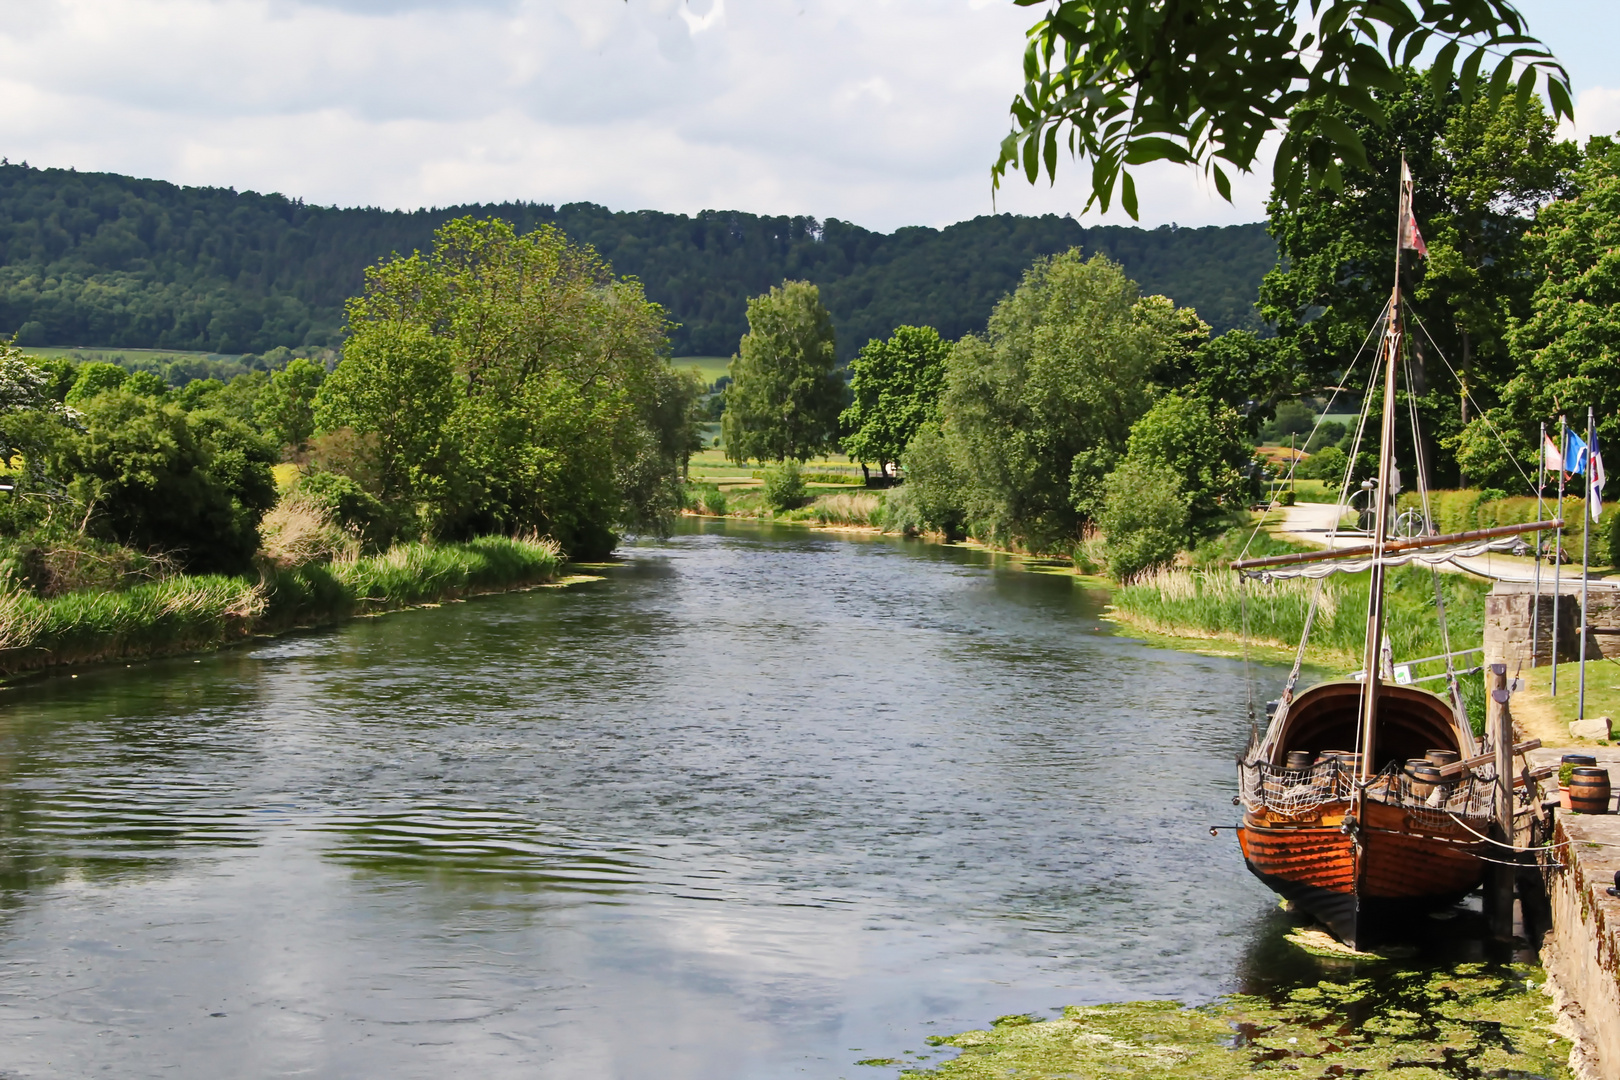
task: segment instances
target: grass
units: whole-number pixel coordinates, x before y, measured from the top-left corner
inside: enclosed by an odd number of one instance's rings
[[[1550,693],[1552,668],[1548,667],[1509,671],[1524,680],[1524,689],[1513,696],[1510,707],[1518,724],[1527,735],[1541,738],[1548,746],[1581,744],[1596,745],[1590,740],[1570,738],[1567,723],[1578,719],[1580,664],[1577,660],[1558,664],[1558,695],[1554,698]],[[1586,715],[1590,717],[1608,716],[1616,721],[1616,728],[1620,730],[1620,664],[1589,653],[1586,675]]]
[[[685,370],[696,367],[705,381],[711,385],[721,377],[727,375],[730,357],[710,356],[671,357],[670,366],[677,370]]]
[[[1320,604],[1312,628],[1306,659],[1323,666],[1359,668],[1362,657],[1369,577],[1364,573],[1322,580],[1294,579],[1247,585],[1248,628],[1251,640],[1274,647],[1294,649],[1303,632],[1311,599],[1320,586]],[[1117,589],[1113,599],[1120,619],[1161,635],[1239,640],[1243,637],[1245,603],[1238,576],[1230,571],[1177,568],[1147,575]],[[1407,567],[1390,573],[1386,590],[1387,612],[1386,629],[1397,662],[1444,652],[1434,611],[1434,580],[1429,571]],[[1443,574],[1438,577],[1445,600],[1452,649],[1475,647],[1482,637],[1487,584],[1454,574]],[[1427,665],[1413,675],[1433,674],[1441,665]]]
[[[124,358],[161,362],[171,360],[239,361],[244,354],[233,354],[167,349],[62,346],[27,346],[22,349],[26,355],[54,358],[66,357],[76,360],[115,363]]]
[[[459,544],[400,544],[385,554],[308,563],[295,569],[267,568],[259,580],[217,576],[177,576],[116,592],[85,591],[44,600],[24,591],[0,595],[0,676],[59,666],[153,657],[218,647],[254,634],[335,622],[353,615],[555,581],[565,560],[550,540],[486,537]]]

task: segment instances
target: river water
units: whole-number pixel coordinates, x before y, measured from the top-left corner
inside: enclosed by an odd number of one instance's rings
[[[1272,896],[1245,872],[1231,835],[1207,830],[1233,821],[1233,760],[1247,738],[1242,664],[1146,647],[1108,632],[1100,596],[1063,577],[973,550],[707,521],[662,542],[631,543],[601,581],[398,614],[210,655],[42,680],[0,695],[0,1076],[738,1078],[888,1076],[861,1059],[929,1060],[926,1037],[984,1025],[1000,1014],[1149,996],[1203,1001],[1254,978],[1281,932]]]

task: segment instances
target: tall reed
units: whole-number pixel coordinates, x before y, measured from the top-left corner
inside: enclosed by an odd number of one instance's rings
[[[1338,576],[1320,581],[1301,579],[1244,583],[1231,571],[1171,569],[1141,577],[1115,591],[1114,604],[1124,620],[1152,631],[1172,635],[1241,639],[1245,631],[1245,591],[1248,638],[1257,643],[1294,648],[1302,635],[1313,595],[1319,597],[1308,654],[1316,662],[1359,666],[1362,656],[1369,585],[1368,573]],[[1403,567],[1390,573],[1386,587],[1386,631],[1397,661],[1443,653],[1444,649],[1435,610],[1435,579],[1427,568]],[[1483,630],[1484,599],[1488,586],[1456,574],[1440,574],[1439,583],[1445,600],[1451,649],[1476,648]]]

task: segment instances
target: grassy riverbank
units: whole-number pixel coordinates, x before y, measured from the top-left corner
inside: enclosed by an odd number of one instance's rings
[[[398,544],[386,553],[264,571],[260,578],[178,576],[142,583],[121,591],[85,591],[44,599],[22,591],[0,596],[0,677],[66,665],[140,659],[219,647],[252,635],[283,632],[294,627],[331,624],[356,615],[554,582],[565,562],[558,548],[551,541],[488,537],[460,544]]]

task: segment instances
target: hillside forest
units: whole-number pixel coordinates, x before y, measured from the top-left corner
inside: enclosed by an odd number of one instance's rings
[[[818,284],[837,330],[841,360],[848,360],[862,343],[904,324],[932,325],[951,339],[983,326],[992,308],[1034,260],[1076,247],[1109,254],[1148,290],[1196,307],[1217,330],[1259,326],[1253,307],[1259,279],[1276,263],[1275,246],[1262,224],[1188,229],[1087,228],[1068,217],[983,216],[942,229],[916,227],[885,234],[837,220],[707,210],[691,216],[650,211],[614,212],[590,203],[477,205],[409,212],[313,206],[282,196],[0,163],[0,333],[17,335],[18,344],[192,350],[242,354],[340,344],[347,300],[363,287],[366,269],[393,255],[431,250],[436,229],[459,217],[500,218],[521,234],[549,225],[594,250],[621,275],[633,276],[670,319],[669,346],[675,356],[730,355],[744,331],[746,300],[789,278]]]

